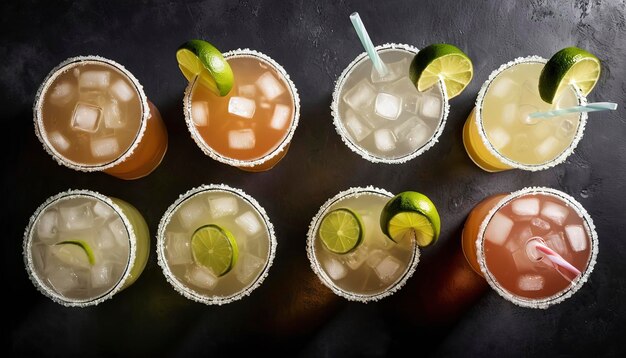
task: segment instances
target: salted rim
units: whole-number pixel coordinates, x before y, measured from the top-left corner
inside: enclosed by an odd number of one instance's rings
[[[327,275],[317,259],[315,252],[315,244],[317,231],[322,218],[332,205],[348,197],[358,197],[364,194],[373,194],[391,198],[395,195],[385,190],[371,186],[366,187],[352,187],[339,193],[325,202],[311,221],[307,235],[307,256],[310,262],[311,268],[323,284],[329,288],[336,294],[348,300],[366,303],[372,301],[377,301],[391,295],[402,288],[408,279],[412,276],[415,271],[419,261],[420,252],[418,246],[414,243],[414,253],[409,264],[406,268],[401,278],[386,290],[380,293],[368,295],[355,293],[344,290],[336,285]]]
[[[586,112],[580,113],[577,132],[573,138],[571,144],[565,149],[555,158],[543,164],[525,164],[511,160],[498,152],[490,142],[483,126],[482,115],[482,109],[484,98],[493,80],[501,73],[509,68],[522,63],[537,63],[546,64],[547,60],[538,56],[529,56],[527,57],[519,57],[507,63],[502,65],[491,73],[487,80],[482,85],[477,97],[475,104],[475,108],[476,112],[475,119],[479,134],[484,145],[491,154],[504,164],[514,168],[532,171],[537,171],[546,169],[557,165],[563,162],[574,150],[582,137],[588,116]],[[578,101],[578,105],[587,105],[586,97],[582,93],[576,86],[572,86],[575,92]]]
[[[150,112],[146,95],[139,81],[122,65],[114,61],[98,56],[91,55],[89,56],[80,56],[68,58],[55,67],[46,77],[36,93],[35,100],[33,107],[35,127],[35,132],[47,153],[53,157],[58,164],[80,171],[85,172],[102,171],[113,167],[127,160],[133,153],[141,141],[145,132]],[[43,96],[48,90],[53,81],[58,77],[63,69],[76,63],[105,63],[115,68],[125,75],[135,87],[139,97],[142,110],[141,124],[134,140],[126,151],[112,161],[104,164],[91,165],[81,164],[70,160],[57,151],[49,141],[44,127],[43,118],[41,114],[43,106]]]
[[[514,304],[523,307],[545,309],[552,305],[560,303],[574,294],[587,280],[595,265],[598,252],[598,237],[592,219],[583,206],[572,197],[565,193],[555,189],[544,187],[528,187],[517,191],[513,192],[502,199],[491,209],[481,224],[479,230],[476,241],[477,258],[482,272],[488,283],[498,294]],[[573,208],[583,219],[587,233],[591,239],[591,250],[590,257],[585,270],[581,276],[568,288],[550,297],[535,299],[526,298],[512,294],[499,285],[497,281],[487,268],[483,245],[484,241],[484,234],[489,223],[494,214],[511,201],[519,197],[528,194],[541,194],[558,198],[566,205]]]
[[[363,52],[356,57],[342,72],[335,84],[331,106],[331,113],[336,131],[340,136],[345,145],[363,158],[374,163],[399,164],[404,163],[418,156],[436,144],[445,126],[449,111],[449,103],[445,83],[439,79],[440,90],[443,98],[442,109],[442,117],[434,133],[426,143],[413,152],[401,157],[395,158],[386,158],[377,156],[372,154],[356,143],[352,140],[343,124],[339,110],[339,103],[342,101],[339,95],[344,83],[350,75],[353,69],[364,60],[368,58],[367,52]],[[416,55],[419,51],[416,47],[405,44],[388,43],[374,47],[376,51],[403,50]]]
[[[202,138],[193,122],[191,110],[191,100],[193,87],[197,79],[191,80],[185,90],[183,102],[183,110],[185,117],[185,121],[192,138],[204,153],[215,160],[236,167],[252,167],[260,165],[268,161],[284,151],[290,143],[298,124],[300,115],[300,100],[297,89],[294,84],[289,75],[281,65],[268,56],[260,52],[246,48],[226,52],[222,55],[226,59],[244,57],[252,57],[262,61],[274,68],[274,70],[282,76],[290,91],[294,107],[294,112],[290,126],[286,136],[282,140],[278,147],[268,154],[258,159],[250,160],[239,160],[222,155],[209,146]]]
[[[133,227],[121,208],[108,197],[94,191],[88,190],[76,190],[70,189],[48,198],[44,203],[39,206],[30,218],[29,223],[24,232],[23,253],[26,270],[30,279],[38,290],[43,294],[51,299],[55,302],[67,307],[84,307],[97,305],[104,301],[109,299],[122,289],[130,276],[132,268],[135,262],[137,246],[137,238]],[[95,298],[91,298],[83,300],[73,300],[55,292],[45,284],[36,271],[33,261],[31,249],[35,225],[43,211],[56,202],[82,196],[100,201],[110,206],[118,215],[122,220],[127,231],[129,239],[129,259],[125,270],[122,276],[115,286],[104,294]]]
[[[231,303],[251,294],[252,291],[259,287],[267,276],[274,260],[277,244],[274,228],[264,208],[252,197],[239,189],[228,186],[224,184],[209,184],[193,188],[183,194],[181,194],[175,202],[169,206],[160,221],[157,233],[157,258],[158,264],[161,268],[167,281],[171,284],[178,293],[191,300],[209,305],[219,305]],[[182,282],[173,274],[168,265],[165,253],[165,231],[175,211],[182,203],[191,198],[208,191],[219,191],[233,194],[247,201],[257,212],[263,219],[269,239],[269,247],[267,259],[265,266],[256,280],[244,289],[239,292],[229,296],[208,296],[197,292]]]

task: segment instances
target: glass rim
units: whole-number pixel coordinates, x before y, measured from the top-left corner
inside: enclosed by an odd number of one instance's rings
[[[82,189],[78,190],[70,189],[51,196],[42,203],[31,216],[24,233],[23,250],[23,256],[26,269],[30,280],[34,284],[38,291],[55,302],[67,307],[84,307],[97,305],[111,298],[118,292],[123,289],[125,284],[130,277],[131,271],[136,259],[137,243],[137,237],[133,227],[129,219],[124,213],[121,207],[114,202],[111,198],[95,191]],[[104,293],[96,297],[77,300],[66,297],[61,294],[56,292],[46,284],[35,268],[32,256],[32,244],[35,227],[41,214],[49,207],[58,202],[77,197],[84,197],[97,200],[106,204],[111,207],[122,221],[127,232],[129,241],[129,257],[123,274],[114,286]]]
[[[328,211],[332,205],[346,198],[353,197],[358,197],[365,194],[372,194],[390,198],[394,196],[392,193],[386,190],[372,186],[364,187],[352,187],[346,190],[340,192],[325,202],[311,221],[307,235],[306,249],[311,268],[322,283],[336,294],[350,301],[354,301],[366,303],[372,301],[377,301],[393,294],[404,286],[409,278],[413,275],[419,262],[420,252],[418,245],[414,244],[413,254],[409,263],[405,269],[401,277],[397,280],[389,287],[382,292],[373,294],[361,294],[345,290],[335,284],[325,272],[316,256],[315,249],[316,235],[322,218]]]
[[[474,118],[482,142],[486,149],[503,164],[513,168],[531,171],[537,171],[556,166],[566,160],[573,152],[582,138],[588,116],[587,112],[581,112],[578,118],[579,122],[577,131],[568,147],[563,150],[558,156],[544,163],[536,164],[525,164],[508,158],[495,149],[489,140],[483,125],[482,111],[484,99],[489,88],[498,75],[510,68],[517,65],[527,63],[537,63],[546,64],[547,60],[539,56],[519,57],[502,65],[491,73],[488,78],[482,85],[478,93],[475,103],[475,114]],[[577,87],[572,86],[577,99],[578,105],[587,105],[587,99]]]
[[[545,309],[551,306],[559,303],[570,297],[581,288],[583,284],[587,281],[595,266],[598,252],[598,236],[592,219],[583,206],[571,196],[559,190],[546,187],[527,187],[520,190],[512,192],[500,200],[488,213],[483,220],[480,226],[475,243],[476,247],[477,260],[484,277],[488,283],[497,293],[508,301],[522,307]],[[559,199],[576,212],[581,217],[590,242],[590,255],[585,269],[580,277],[568,287],[551,296],[542,298],[527,298],[517,295],[511,293],[502,287],[488,269],[485,258],[483,245],[484,241],[484,236],[488,225],[493,216],[504,206],[513,200],[526,195],[537,195],[537,194],[550,196]]]
[[[335,84],[332,97],[331,112],[335,129],[346,146],[355,153],[359,155],[364,159],[373,163],[401,164],[413,159],[422,154],[436,144],[445,127],[446,122],[449,112],[449,101],[444,81],[438,80],[443,101],[441,118],[437,127],[434,133],[426,143],[409,154],[395,158],[387,158],[375,155],[361,147],[359,144],[354,142],[351,137],[347,134],[347,130],[341,120],[341,115],[339,109],[339,104],[341,101],[339,94],[346,81],[356,67],[368,58],[367,52],[361,52],[342,72]],[[416,47],[406,44],[386,43],[375,47],[376,51],[386,52],[396,50],[408,52],[412,54],[416,54],[420,51]]]
[[[274,228],[264,208],[259,204],[257,200],[240,189],[231,187],[224,184],[206,184],[191,189],[178,197],[168,208],[160,220],[157,232],[157,242],[156,246],[157,256],[157,262],[160,267],[166,279],[177,292],[183,296],[191,300],[208,305],[221,305],[230,303],[241,299],[249,295],[260,286],[268,275],[276,254],[277,241]],[[190,287],[173,274],[167,262],[168,261],[165,252],[165,235],[167,227],[171,220],[174,213],[183,203],[192,198],[206,192],[223,192],[232,194],[242,199],[252,206],[261,217],[268,237],[268,251],[264,268],[258,275],[257,278],[243,289],[233,294],[227,296],[209,295],[202,294]]]
[[[52,156],[57,163],[72,169],[85,172],[103,171],[114,167],[124,162],[130,158],[139,145],[146,130],[147,122],[151,115],[148,101],[142,86],[136,77],[122,65],[112,60],[96,55],[87,55],[68,58],[52,69],[45,78],[39,88],[36,94],[33,109],[36,135],[47,153]],[[62,70],[79,63],[104,63],[113,67],[124,75],[133,85],[138,95],[142,113],[140,126],[130,146],[122,153],[114,159],[104,164],[82,164],[69,159],[60,153],[49,141],[48,135],[45,129],[42,112],[44,101],[44,95],[48,90],[53,81],[60,75]]]
[[[241,160],[226,156],[219,153],[206,143],[198,131],[193,121],[191,108],[193,88],[197,78],[190,81],[185,90],[183,101],[183,110],[186,124],[192,138],[197,145],[206,155],[219,162],[237,167],[254,167],[266,163],[286,150],[292,139],[299,122],[300,114],[300,100],[297,88],[284,68],[272,58],[258,51],[245,48],[233,50],[223,53],[224,59],[248,57],[257,59],[272,67],[283,79],[287,85],[292,98],[294,109],[291,123],[286,135],[281,141],[279,145],[269,153],[259,158],[250,160]]]

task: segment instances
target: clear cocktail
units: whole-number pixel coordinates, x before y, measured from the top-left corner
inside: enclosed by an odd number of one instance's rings
[[[148,101],[140,84],[130,72],[116,62],[96,56],[69,58],[50,72],[39,89],[34,105],[34,113],[36,133],[46,150],[60,164],[81,171],[102,171],[122,179],[136,179],[148,175],[159,165],[167,149],[167,133],[159,113],[152,103]]]
[[[397,44],[379,45],[376,50],[389,71],[384,77],[380,75],[365,52],[359,55],[343,72],[336,83],[331,106],[335,127],[345,144],[352,150],[371,162],[402,163],[419,155],[435,144],[444,127],[448,112],[448,101],[444,82],[440,81],[425,92],[419,92],[409,76],[410,65],[418,50],[412,46]]]
[[[546,308],[565,299],[578,290],[587,279],[593,268],[598,249],[597,235],[590,217],[581,205],[568,195],[557,190],[546,188],[529,188],[508,194],[501,194],[490,196],[474,207],[467,219],[463,231],[462,240],[463,250],[468,261],[474,270],[485,278],[492,287],[501,295],[512,302],[521,306],[537,308]],[[539,246],[544,246],[553,251],[575,269],[565,271],[566,265],[554,265]]]
[[[206,185],[188,191],[170,206],[160,222],[157,239],[157,251],[159,263],[167,279],[178,292],[190,299],[207,304],[226,304],[248,295],[261,284],[266,276],[274,258],[277,243],[272,226],[266,213],[256,200],[239,190],[223,185]]]
[[[24,237],[24,259],[29,276],[39,291],[60,304],[81,307],[95,305],[111,297],[119,291],[131,285],[139,276],[145,267],[149,253],[149,234],[147,225],[139,212],[131,205],[119,199],[107,197],[96,192],[84,190],[71,190],[53,196],[38,208],[31,218]]]
[[[220,97],[202,84],[198,76],[191,80],[186,90],[184,102],[186,120],[193,139],[204,152],[215,160],[249,171],[262,171],[270,169],[280,161],[287,152],[291,140],[298,123],[299,113],[299,98],[296,88],[283,68],[268,56],[252,50],[244,49],[224,53],[223,57],[228,63],[234,75],[234,83],[229,93]]]
[[[385,190],[371,187],[354,188],[341,192],[326,202],[320,209],[310,224],[307,241],[307,252],[313,270],[324,284],[338,295],[350,300],[366,302],[383,298],[399,290],[413,273],[419,261],[419,249],[414,240],[402,240],[397,243],[388,238],[382,231],[380,225],[381,212],[393,195]],[[320,239],[320,226],[325,217],[338,209],[348,210],[359,216],[363,224],[363,240],[351,251],[341,254],[333,252]]]

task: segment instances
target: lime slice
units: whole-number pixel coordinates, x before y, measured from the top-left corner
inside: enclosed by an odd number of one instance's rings
[[[88,243],[82,240],[65,240],[54,245],[60,248],[53,253],[63,261],[67,263],[78,264],[78,266],[83,266],[79,263],[84,261],[86,259],[90,266],[95,264],[95,257],[93,252],[91,248]]]
[[[329,251],[339,254],[344,254],[349,252],[356,248],[362,241],[364,234],[364,225],[359,215],[350,209],[344,208],[340,208],[327,213],[322,219],[319,230],[319,236],[322,242]]]
[[[449,99],[453,98],[462,92],[471,80],[473,76],[473,66],[471,60],[465,53],[455,46],[448,44],[434,44],[421,49],[415,56],[410,66],[409,73],[410,78],[420,92],[426,91],[437,83],[440,79],[444,81]]]
[[[559,51],[551,57],[542,70],[539,80],[539,92],[543,100],[548,103],[553,103],[563,89],[570,85],[576,86],[585,96],[590,93],[596,84],[600,76],[601,70],[601,65],[599,59],[594,55],[584,50],[574,47],[568,47]]]
[[[190,40],[181,45],[175,54],[180,68],[184,76],[190,81],[199,76],[200,84],[204,86],[219,96],[226,96],[232,88],[234,83],[234,76],[231,67],[225,59],[220,51],[208,42],[201,40]]]
[[[392,240],[396,242],[414,237],[419,247],[425,247],[435,243],[440,233],[440,217],[435,206],[429,198],[419,192],[408,191],[399,194],[394,197],[386,204],[381,213],[380,224],[382,231]]]
[[[214,225],[206,225],[196,230],[192,235],[191,244],[192,254],[195,262],[200,265],[209,269],[218,277],[223,275],[230,271],[232,267],[236,264],[238,257],[238,246],[232,234],[227,229]]]

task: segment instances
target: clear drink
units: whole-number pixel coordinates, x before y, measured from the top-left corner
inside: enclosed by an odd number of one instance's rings
[[[207,304],[223,304],[232,302],[248,295],[262,283],[268,272],[273,260],[277,244],[273,228],[265,211],[255,199],[241,191],[224,185],[206,185],[188,191],[170,206],[160,222],[157,240],[157,251],[159,262],[167,279],[178,292],[190,299]],[[192,253],[191,240],[195,230],[206,225],[217,225],[231,232],[236,242],[239,252],[237,261],[231,269],[220,277],[196,261]]]
[[[546,188],[527,188],[514,193],[494,195],[479,203],[471,212],[464,226],[462,243],[465,256],[474,270],[487,279],[488,283],[501,295],[512,302],[521,306],[537,308],[546,308],[563,300],[578,290],[587,279],[593,268],[598,248],[597,236],[592,220],[582,206],[571,197],[557,190]],[[536,244],[542,244],[553,250],[583,274],[571,281],[562,276],[536,248]]]
[[[145,267],[149,253],[149,234],[147,225],[139,212],[131,205],[119,199],[107,197],[96,192],[84,190],[71,190],[56,195],[50,198],[35,211],[25,232],[24,245],[24,256],[27,272],[38,290],[55,301],[66,306],[76,306],[81,307],[95,305],[111,297],[119,291],[131,285],[139,276]],[[91,251],[92,255],[91,260],[86,251]]]
[[[350,300],[366,302],[383,298],[399,290],[413,273],[419,260],[419,249],[413,240],[405,240],[396,244],[382,233],[379,222],[381,212],[386,203],[394,196],[390,193],[381,189],[370,187],[365,188],[354,188],[341,192],[326,202],[320,209],[312,221],[309,229],[307,243],[307,252],[313,270],[324,284],[338,295]],[[329,212],[339,208],[348,208],[360,215],[364,224],[364,239],[355,250],[345,254],[336,254],[329,251],[324,245],[319,237],[319,227],[324,216]]]
[[[204,153],[216,160],[249,171],[261,171],[271,169],[286,154],[290,142],[298,123],[299,113],[299,98],[296,88],[283,68],[268,56],[251,50],[237,50],[224,53],[224,57],[228,62],[234,74],[234,85],[229,94],[223,97],[217,96],[204,87],[196,80],[191,81],[186,91],[184,103],[186,121],[193,138]]]
[[[147,175],[155,169],[161,161],[167,148],[167,134],[159,113],[152,103],[147,100],[142,88],[135,77],[122,66],[110,60],[95,56],[69,58],[55,68],[47,77],[40,88],[34,105],[36,133],[47,151],[61,164],[76,170],[87,171],[102,171],[122,179],[136,179]]]
[[[361,54],[343,71],[336,84],[331,107],[335,126],[345,144],[352,150],[371,162],[401,163],[416,157],[435,144],[444,127],[448,112],[448,101],[442,81],[426,92],[420,93],[409,78],[410,63],[418,50],[409,45],[388,44],[376,47],[381,58],[390,72],[382,78],[375,69],[366,53]]]
[[[587,103],[585,97],[571,85],[551,105],[541,99],[538,88],[539,76],[547,60],[536,56],[531,56],[514,60],[502,66],[491,74],[488,80],[483,84],[476,101],[476,106],[464,124],[463,139],[466,150],[471,159],[484,170],[493,172],[516,168],[527,170],[541,170],[561,163],[573,150],[582,136],[587,116],[587,113],[577,113],[546,119],[531,119],[527,117],[529,113],[570,107]]]

